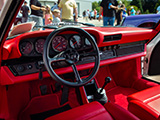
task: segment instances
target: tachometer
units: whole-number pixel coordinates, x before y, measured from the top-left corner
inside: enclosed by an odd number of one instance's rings
[[[66,39],[62,36],[57,36],[53,39],[52,44],[52,48],[56,51],[60,52],[65,50],[67,47],[68,43]]]
[[[43,48],[45,41],[45,39],[38,39],[35,44],[35,48],[38,53],[43,54]]]
[[[20,50],[23,55],[28,55],[32,52],[33,48],[33,44],[31,42],[27,41],[23,42],[20,44]]]
[[[70,46],[73,48],[78,49],[82,47],[82,41],[80,36],[78,35],[73,35],[70,40]]]

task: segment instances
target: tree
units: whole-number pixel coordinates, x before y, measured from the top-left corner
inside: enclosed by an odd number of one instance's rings
[[[149,10],[147,10],[143,13],[148,14],[150,13]]]
[[[98,6],[99,8],[99,6],[98,2],[94,1],[96,2],[92,2],[92,10],[96,9]]]
[[[137,6],[140,10],[143,14],[143,12],[142,1],[140,0],[138,0],[138,5]]]
[[[160,0],[158,0],[156,4],[155,3],[154,12],[157,12],[157,8],[160,4]]]
[[[96,9],[97,11],[98,13],[100,9],[100,2],[101,4],[100,0],[99,2],[94,1],[96,2],[92,2],[92,10]]]
[[[130,6],[131,1],[126,0],[122,0],[122,3],[125,5],[126,9],[129,5]]]
[[[144,4],[143,7],[144,11],[150,10],[149,11],[150,13],[154,13],[154,11],[155,1],[151,0],[150,1],[144,0]]]
[[[144,10],[145,11],[149,10],[149,13],[156,13],[156,9],[157,3],[160,3],[160,1],[158,0],[142,0],[143,11]]]

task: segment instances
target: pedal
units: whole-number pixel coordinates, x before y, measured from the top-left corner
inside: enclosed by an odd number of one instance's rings
[[[40,87],[41,95],[47,95],[47,85],[41,85]]]

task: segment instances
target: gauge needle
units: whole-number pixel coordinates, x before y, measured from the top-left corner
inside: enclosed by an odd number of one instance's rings
[[[77,41],[72,44],[74,45],[78,42]]]
[[[56,48],[62,43],[60,43],[54,48]]]

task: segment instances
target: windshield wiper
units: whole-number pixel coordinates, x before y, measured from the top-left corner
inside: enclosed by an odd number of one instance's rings
[[[76,22],[60,22],[58,23],[53,23],[48,25],[42,26],[35,26],[33,27],[37,27],[49,29],[56,29],[62,26],[68,26],[66,25],[70,26],[75,25],[80,25],[81,24],[87,26],[95,27],[96,26],[90,23]]]
[[[61,25],[65,25],[63,26],[68,25],[80,25],[81,24],[86,26],[90,26],[94,27],[96,25],[89,23],[77,22],[60,22],[58,23],[54,23],[50,25],[54,25],[56,24]]]
[[[52,29],[57,29],[59,27],[57,26],[44,25],[45,26],[35,26],[33,27],[39,28]]]
[[[89,23],[77,22],[83,25],[95,27],[95,25],[90,23]]]

